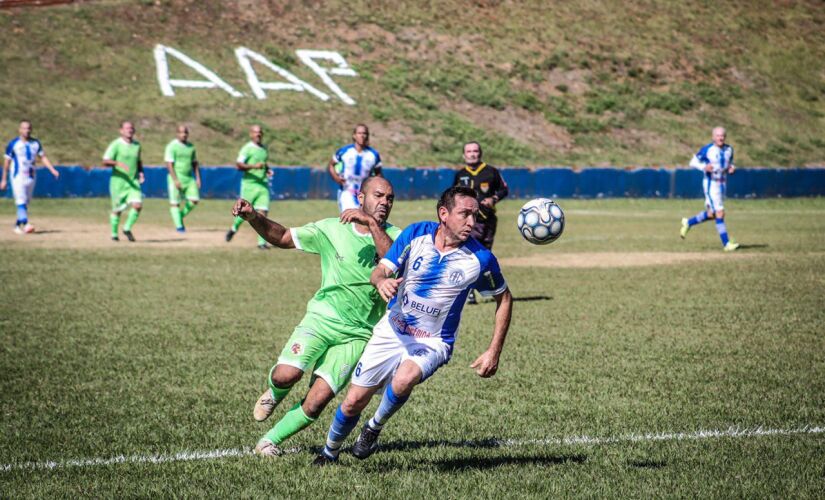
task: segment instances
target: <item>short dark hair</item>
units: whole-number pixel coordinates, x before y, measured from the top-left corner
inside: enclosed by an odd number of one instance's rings
[[[467,145],[469,145],[473,144],[478,146],[480,155],[483,155],[483,152],[482,147],[478,141],[469,141],[464,144],[462,148],[462,155],[465,151]]]
[[[354,135],[357,131],[357,129],[361,127],[365,128],[366,133],[369,134],[369,129],[367,125],[362,123],[357,123],[353,129],[352,134]]]
[[[474,199],[476,198],[476,194],[474,190],[465,186],[453,186],[444,191],[441,195],[436,208],[438,213],[441,207],[447,208],[448,212],[454,208],[456,196],[466,196]]]

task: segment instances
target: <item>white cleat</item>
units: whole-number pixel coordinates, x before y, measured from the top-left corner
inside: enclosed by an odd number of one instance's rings
[[[274,458],[279,456],[283,454],[283,450],[273,443],[266,438],[262,438],[256,445],[254,449],[254,453],[261,456],[266,457]]]
[[[690,228],[687,218],[683,218],[681,221],[680,237],[684,240]]]
[[[254,419],[259,422],[266,420],[271,415],[278,403],[273,397],[270,389],[267,389],[259,398],[254,406],[253,415]]]
[[[732,252],[738,249],[740,246],[739,244],[732,241],[729,241],[722,249],[726,252]]]
[[[14,231],[15,234],[21,235],[25,234],[23,228],[21,228],[21,226],[17,225],[19,226],[15,226]]]

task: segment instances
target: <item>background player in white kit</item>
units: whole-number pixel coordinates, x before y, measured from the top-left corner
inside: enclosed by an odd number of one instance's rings
[[[17,208],[17,217],[14,231],[19,234],[32,233],[36,229],[28,222],[28,206],[32,199],[35,185],[35,167],[38,156],[55,178],[59,178],[59,173],[54,167],[46,155],[39,140],[31,137],[32,131],[32,125],[30,121],[24,120],[19,123],[18,137],[14,138],[6,147],[4,164],[0,184],[0,191],[4,191],[7,187],[8,173],[11,169],[11,183],[14,200]]]
[[[348,209],[359,208],[358,196],[362,182],[369,176],[382,176],[380,155],[377,151],[369,146],[369,128],[363,124],[357,124],[353,131],[353,143],[340,148],[334,154],[329,163],[328,171],[333,180],[339,185],[338,198],[339,211],[342,212]]]
[[[689,219],[683,217],[680,235],[683,240],[692,226],[699,224],[709,219],[715,219],[716,227],[725,251],[733,251],[739,248],[738,244],[729,239],[724,218],[725,214],[724,203],[727,175],[735,172],[733,147],[725,143],[726,137],[726,130],[722,127],[715,127],[712,132],[712,142],[701,148],[697,154],[691,159],[690,166],[702,170],[704,174],[703,182],[706,210]]]
[[[473,288],[491,292],[497,302],[493,336],[490,347],[471,364],[481,378],[495,375],[508,329],[512,311],[512,298],[493,253],[470,236],[479,209],[475,192],[468,187],[454,186],[443,192],[437,206],[438,222],[421,222],[412,224],[404,230],[372,273],[371,281],[388,304],[387,312],[377,324],[356,368],[351,384],[343,403],[338,407],[329,430],[325,447],[313,463],[321,466],[336,461],[343,442],[356,425],[361,413],[375,393],[386,385],[381,402],[373,417],[366,423],[353,447],[353,454],[363,460],[377,449],[377,438],[387,420],[406,402],[414,387],[427,379],[450,360],[467,294]]]

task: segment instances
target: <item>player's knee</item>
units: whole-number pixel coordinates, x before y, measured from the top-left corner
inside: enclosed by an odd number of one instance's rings
[[[133,203],[132,206],[136,211],[141,211],[142,209],[142,204],[140,203]]]
[[[334,397],[334,393],[329,397],[325,395],[309,395],[302,403],[302,409],[307,416],[311,418],[317,418],[324,410],[329,402]]]
[[[725,215],[725,214],[724,210],[718,210],[716,213],[716,218],[723,219]]]
[[[344,414],[349,416],[358,415],[362,412],[369,402],[369,395],[360,396],[351,391],[350,391],[342,403],[341,408]]]
[[[411,367],[407,366],[406,369],[399,369],[392,381],[393,387],[393,391],[400,396],[407,396],[423,377],[420,369],[416,364]]]
[[[290,387],[300,380],[303,373],[302,371],[294,367],[286,365],[277,365],[271,376],[272,383],[277,387],[282,388],[286,388]]]

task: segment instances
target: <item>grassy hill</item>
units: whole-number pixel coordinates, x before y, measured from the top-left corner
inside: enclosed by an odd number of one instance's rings
[[[351,125],[361,120],[373,126],[373,142],[389,165],[451,164],[459,161],[460,143],[474,138],[483,142],[489,162],[512,165],[683,165],[700,145],[708,142],[711,125],[726,125],[740,165],[800,165],[825,163],[825,10],[819,1],[617,2],[590,0],[563,2],[478,0],[418,2],[316,1],[142,1],[88,1],[69,6],[0,10],[0,132],[11,139],[20,118],[30,117],[52,158],[62,163],[95,164],[123,118],[135,120],[147,163],[158,163],[178,121],[190,124],[204,164],[231,164],[251,122],[265,124],[277,164],[322,165],[335,147],[348,141]],[[295,55],[295,49],[338,50],[360,76],[334,78],[358,104],[349,107],[335,98],[325,103],[303,92],[270,92],[267,100],[254,99],[232,51],[239,45],[257,51],[320,90],[328,89]],[[152,50],[158,42],[175,48],[207,66],[248,97],[235,99],[222,91],[179,89],[174,99],[160,93]],[[172,78],[198,77],[194,72],[170,58]],[[276,80],[274,73],[256,65],[261,80]]]

